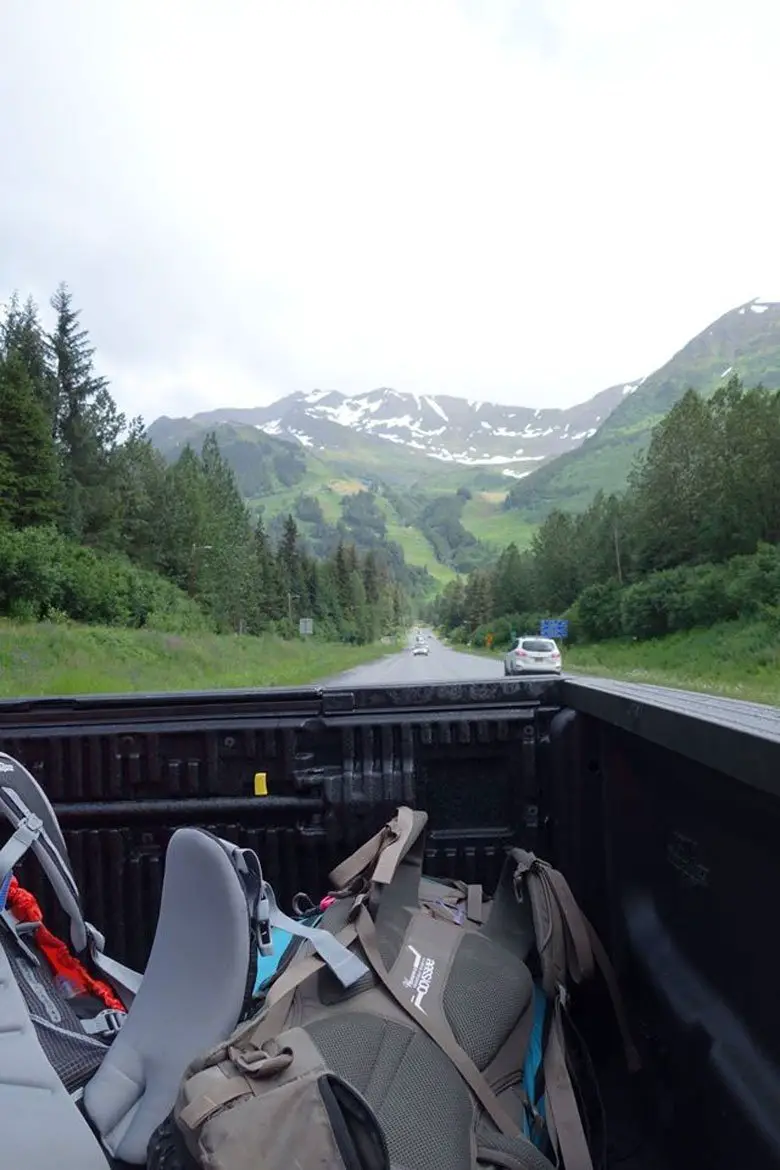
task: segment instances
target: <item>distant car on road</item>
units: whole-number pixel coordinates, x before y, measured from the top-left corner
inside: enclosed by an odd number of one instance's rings
[[[422,634],[418,632],[415,639],[412,649],[412,656],[428,656],[429,648],[427,643]]]
[[[504,674],[508,676],[529,673],[552,672],[561,673],[561,654],[554,640],[535,636],[523,636],[516,641],[504,657]]]

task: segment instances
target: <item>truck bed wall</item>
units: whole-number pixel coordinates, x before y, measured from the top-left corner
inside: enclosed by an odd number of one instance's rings
[[[668,1126],[670,1144],[681,1164],[690,1167],[780,1167],[780,998],[776,964],[780,956],[776,909],[780,892],[780,795],[766,779],[760,741],[733,742],[719,757],[723,770],[711,767],[713,729],[691,720],[684,742],[687,755],[609,722],[568,709],[553,724],[556,827],[553,837],[557,862],[567,872],[600,933],[608,942],[631,998],[635,1029],[647,1040],[655,1075],[652,1086],[656,1116]],[[628,710],[625,725],[636,722]]]
[[[317,898],[327,890],[328,869],[379,827],[402,801],[429,811],[428,870],[494,885],[507,843],[520,842],[561,867],[617,962],[654,1075],[645,1076],[653,1109],[685,1166],[780,1167],[780,1012],[775,965],[780,864],[780,795],[767,780],[766,751],[757,740],[745,740],[741,753],[713,767],[711,737],[692,719],[672,750],[630,704],[595,715],[595,700],[554,683],[495,683],[346,693],[306,690],[283,693],[73,702],[70,706],[17,705],[0,713],[0,747],[23,760],[44,784],[60,816],[89,917],[106,933],[110,950],[128,963],[143,966],[153,938],[168,838],[178,824],[199,825],[256,849],[284,904],[300,889]],[[29,866],[23,878],[42,898],[49,920],[59,921],[49,893]],[[269,796],[253,796],[255,773],[265,773]],[[753,742],[753,769],[742,759]]]

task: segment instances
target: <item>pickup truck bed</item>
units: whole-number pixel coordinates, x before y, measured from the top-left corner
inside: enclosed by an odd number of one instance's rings
[[[773,967],[774,901],[780,891],[780,717],[773,709],[655,688],[556,678],[394,687],[329,688],[0,702],[0,748],[24,761],[44,785],[60,816],[91,919],[105,931],[112,954],[136,966],[145,963],[156,923],[166,842],[177,825],[198,824],[256,849],[283,902],[300,890],[320,894],[329,868],[378,828],[402,802],[424,807],[430,814],[428,872],[494,884],[506,844],[517,842],[550,859],[564,874],[616,961],[646,1062],[645,1070],[630,1082],[620,1067],[610,1017],[598,992],[589,993],[579,1022],[599,1071],[609,1133],[609,1166],[640,1170],[668,1167],[780,1167],[780,1010]],[[56,926],[58,910],[31,872],[26,876]]]

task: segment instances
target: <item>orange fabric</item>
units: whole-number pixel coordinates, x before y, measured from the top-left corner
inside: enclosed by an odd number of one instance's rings
[[[108,1008],[119,1011],[125,1011],[124,1006],[106,983],[91,977],[83,965],[70,952],[65,943],[51,933],[42,921],[42,912],[33,894],[20,886],[16,878],[12,876],[7,897],[7,905],[19,922],[41,922],[35,934],[35,942],[55,974],[67,980],[76,994],[90,994],[100,999]]]

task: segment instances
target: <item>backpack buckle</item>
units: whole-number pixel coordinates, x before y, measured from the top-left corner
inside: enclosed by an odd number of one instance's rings
[[[529,1102],[527,1109],[527,1114],[530,1115],[529,1126],[531,1139],[533,1143],[538,1149],[542,1149],[544,1141],[548,1135],[548,1130],[546,1122],[536,1107]]]
[[[271,931],[271,909],[266,887],[263,881],[262,889],[253,909],[253,914],[260,956],[267,956],[273,955],[273,945]]]
[[[231,859],[243,886],[249,909],[251,924],[256,936],[260,956],[267,957],[273,955],[273,944],[271,930],[271,907],[267,885],[265,881],[259,859],[253,850],[232,848]]]
[[[40,924],[37,920],[33,923],[17,923],[15,918],[10,911],[3,909],[0,913],[0,920],[8,930],[13,938],[15,943],[32,965],[37,967],[41,966],[41,960],[37,953],[27,943],[24,936],[33,936],[35,931]]]
[[[101,1039],[106,1038],[113,1039],[119,1032],[126,1018],[126,1013],[115,1009],[106,1008],[96,1016],[90,1019],[84,1019],[80,1021],[84,1030],[87,1034]]]
[[[360,911],[361,907],[365,905],[368,910],[370,901],[369,891],[365,889],[354,898],[353,903],[349,911],[347,919],[348,923],[353,923],[356,919]]]

